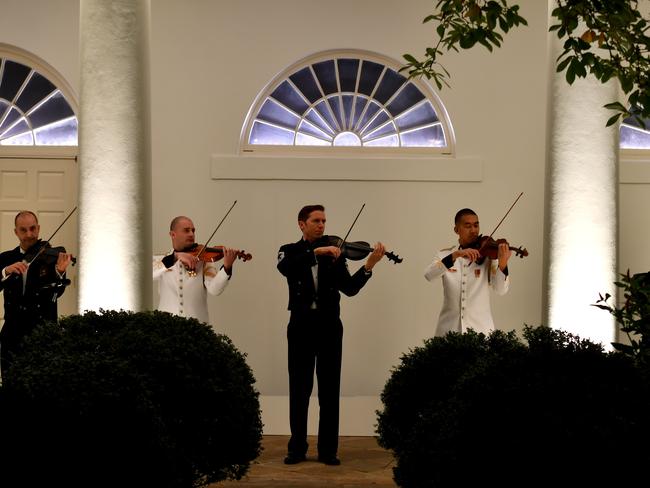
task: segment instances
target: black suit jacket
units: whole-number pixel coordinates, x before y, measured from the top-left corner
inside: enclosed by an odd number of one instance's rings
[[[366,272],[363,266],[352,275],[348,271],[346,260],[342,257],[336,260],[328,256],[315,256],[313,249],[329,245],[326,236],[312,244],[302,239],[295,243],[283,245],[279,251],[277,268],[287,279],[289,290],[289,303],[288,308],[293,312],[309,311],[315,302],[318,310],[325,313],[339,315],[340,311],[340,291],[348,296],[356,295],[372,275]],[[318,264],[318,291],[314,286],[312,267]]]
[[[4,292],[5,323],[0,333],[4,336],[8,334],[26,334],[38,324],[47,320],[52,321],[57,321],[57,298],[64,292],[66,280],[64,276],[60,278],[55,268],[56,263],[55,259],[39,257],[29,267],[24,292],[23,291],[23,276],[11,275],[0,283],[0,291]],[[25,254],[20,252],[20,247],[0,254],[0,270],[10,265],[25,259]],[[34,254],[34,250],[43,245],[41,240],[27,254]]]

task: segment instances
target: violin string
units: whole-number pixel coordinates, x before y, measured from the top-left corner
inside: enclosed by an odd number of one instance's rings
[[[361,213],[365,207],[365,203],[363,203],[363,204],[357,215],[354,220],[346,234],[342,241],[341,241],[339,245],[339,249],[342,249],[342,247],[345,243],[350,233],[357,221]]]
[[[235,200],[230,208],[226,213],[219,223],[206,242],[204,246],[198,254],[196,259],[200,259],[202,255],[207,248],[209,242],[214,236],[218,230],[230,213],[236,204],[238,200]]]

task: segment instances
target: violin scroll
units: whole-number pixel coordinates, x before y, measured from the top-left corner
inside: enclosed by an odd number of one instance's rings
[[[516,248],[511,246],[509,246],[510,250],[511,250],[519,257],[523,259],[523,257],[527,257],[529,253],[528,252],[526,248],[521,249],[523,248],[521,246]]]
[[[395,264],[399,264],[404,260],[399,255],[395,254],[392,252],[386,251],[384,254],[387,258]]]

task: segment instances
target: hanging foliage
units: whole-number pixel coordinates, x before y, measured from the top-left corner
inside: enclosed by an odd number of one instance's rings
[[[559,39],[564,40],[563,51],[556,61],[557,72],[564,72],[566,81],[571,84],[578,78],[584,78],[591,75],[603,83],[616,78],[627,98],[626,104],[616,100],[604,106],[616,112],[607,122],[608,127],[618,121],[621,116],[634,117],[638,124],[645,128],[644,119],[650,118],[650,38],[646,33],[650,26],[640,10],[638,0],[556,0],[556,5],[552,12],[554,23],[549,30],[556,33]],[[410,77],[424,76],[434,81],[440,90],[444,84],[448,86],[449,73],[439,61],[443,53],[450,50],[469,49],[478,44],[491,51],[502,44],[504,35],[514,28],[528,23],[520,14],[520,5],[508,4],[507,0],[437,0],[434,12],[423,19],[423,23],[435,22],[437,39],[433,47],[427,47],[421,60],[410,54],[404,54],[406,64],[403,69],[408,71]]]

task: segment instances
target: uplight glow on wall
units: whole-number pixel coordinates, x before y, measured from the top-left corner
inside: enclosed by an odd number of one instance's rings
[[[611,315],[593,306],[600,293],[616,295],[614,283],[617,277],[616,265],[618,172],[618,129],[604,127],[609,115],[602,105],[617,99],[616,85],[603,85],[593,79],[578,80],[570,87],[561,76],[553,76],[554,82],[551,101],[552,120],[549,142],[549,167],[547,200],[549,237],[547,295],[549,325],[601,343],[607,348],[615,338],[615,324]]]
[[[79,311],[107,309],[140,311],[151,307],[151,217],[150,165],[147,94],[149,17],[150,5],[148,0],[117,0],[110,2],[102,0],[81,0],[80,7],[81,70],[80,165],[80,232]]]

